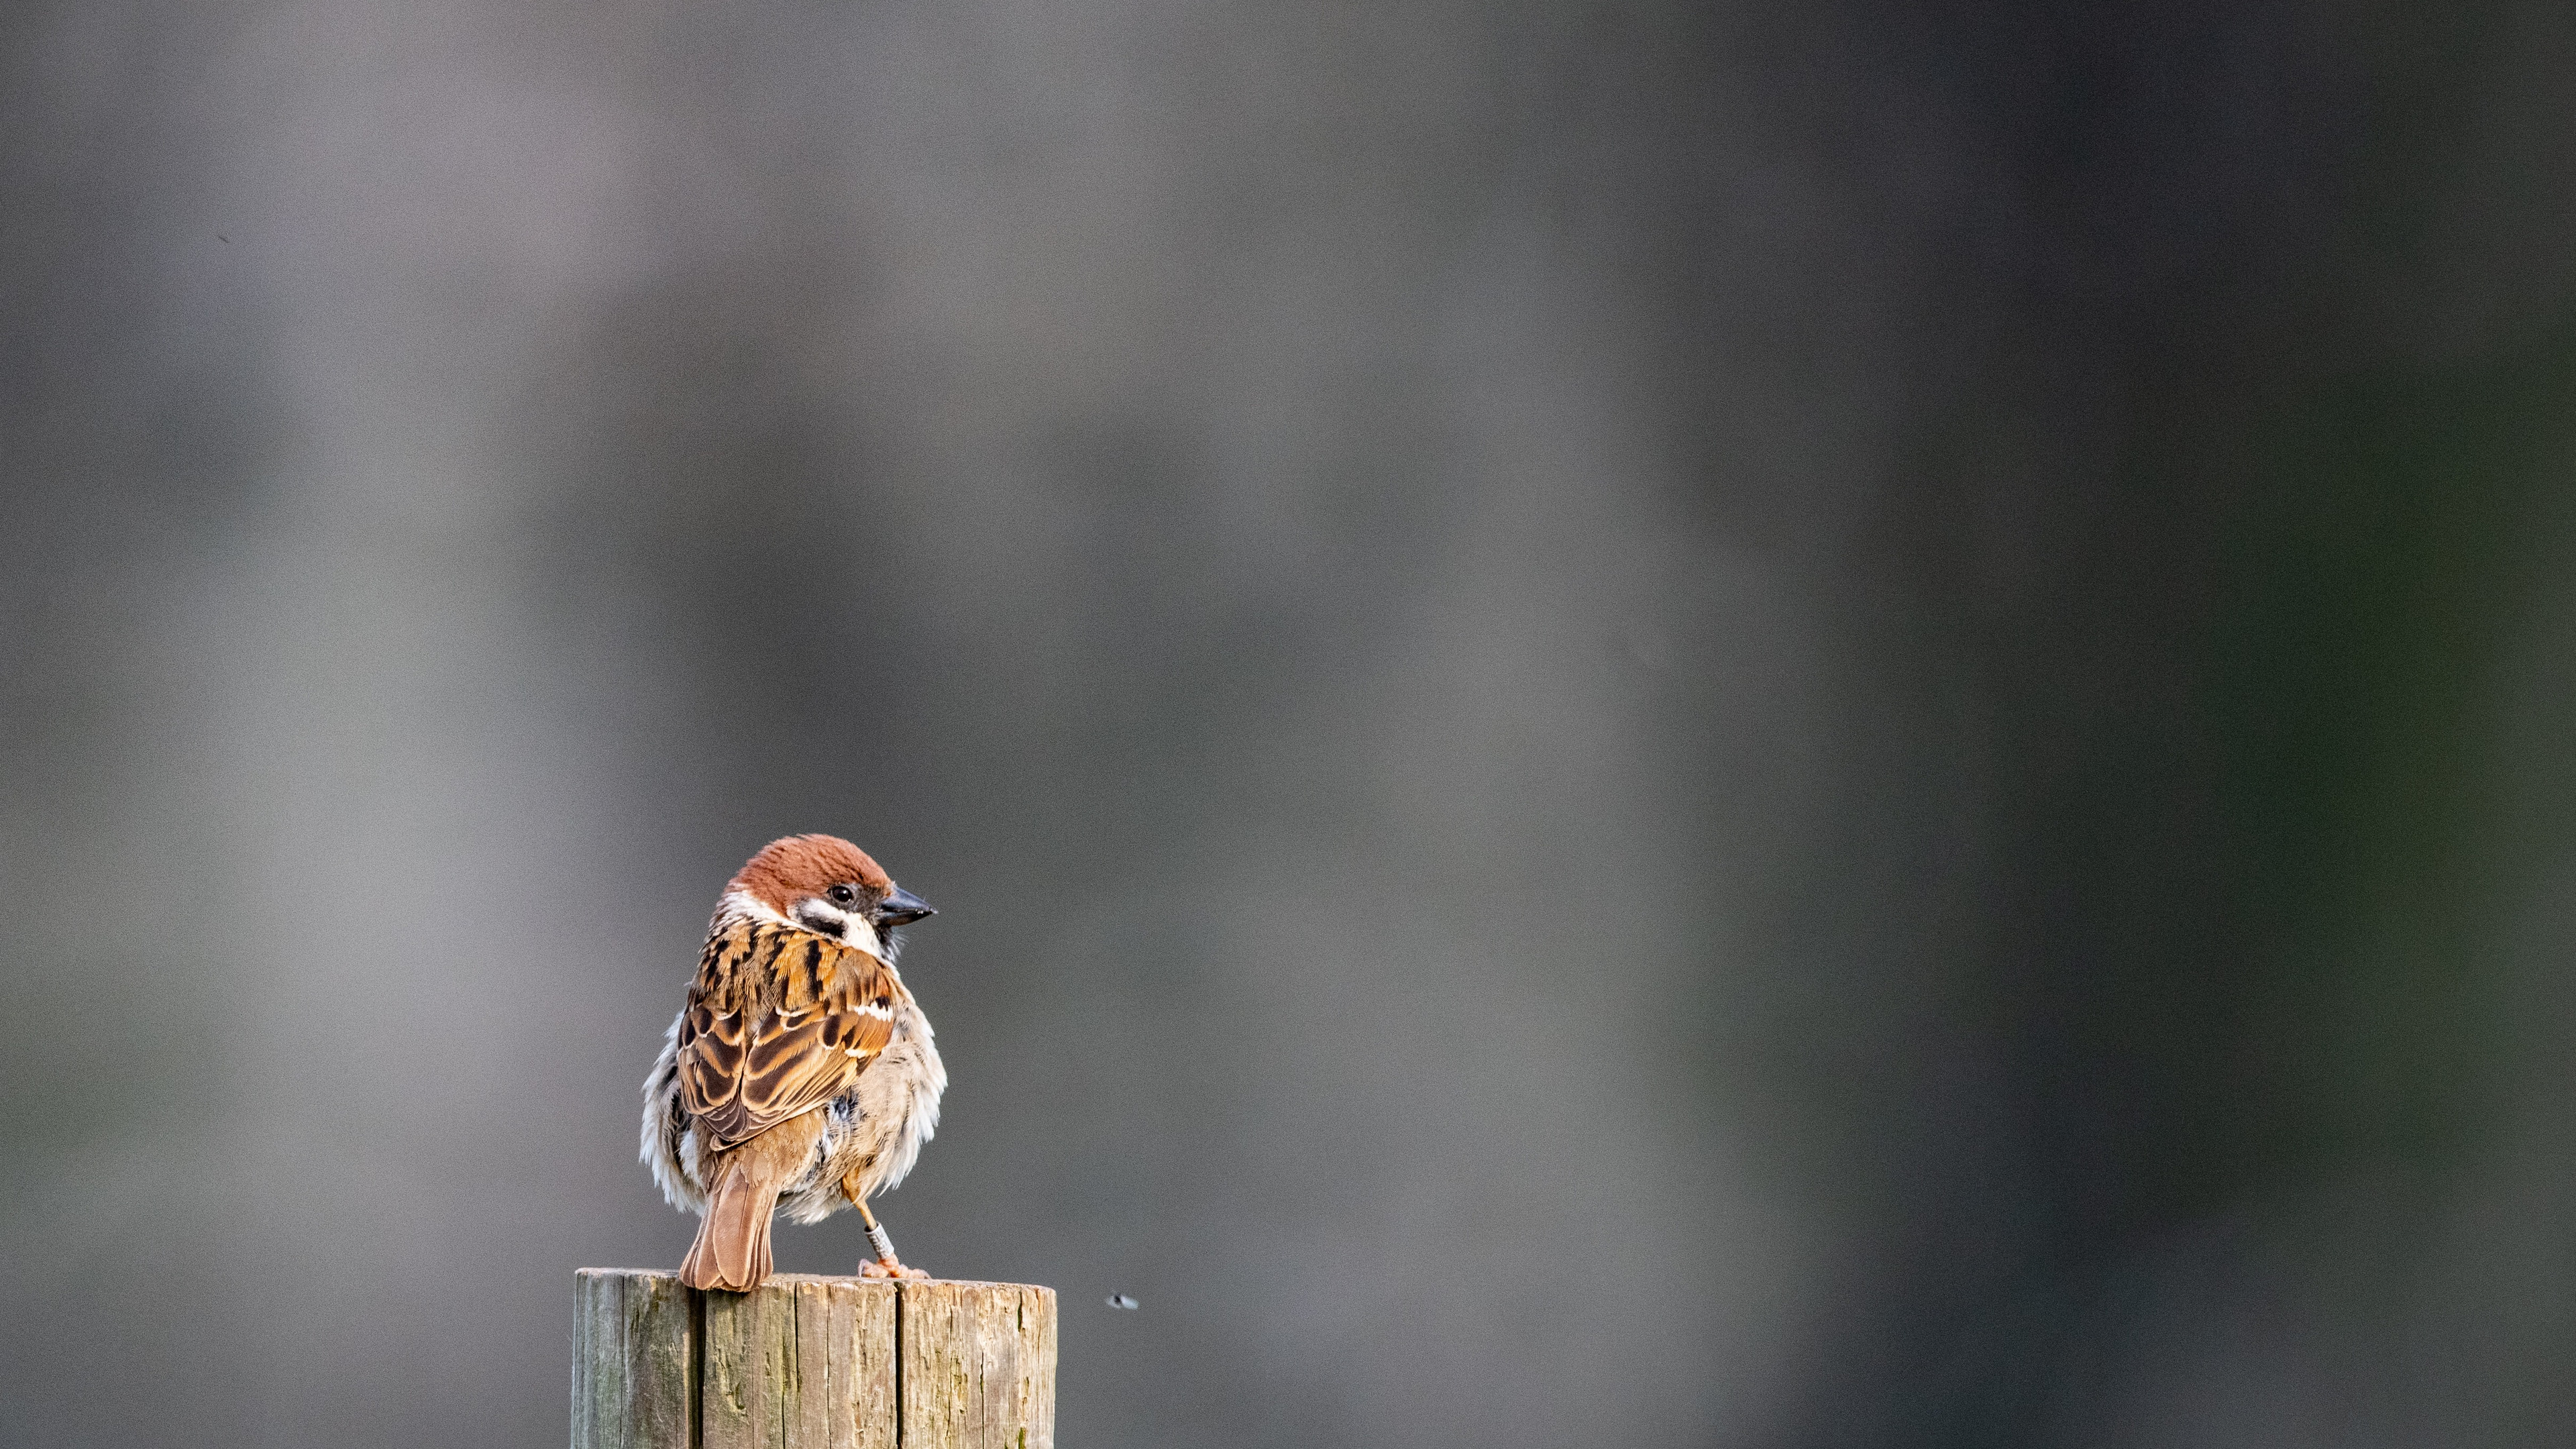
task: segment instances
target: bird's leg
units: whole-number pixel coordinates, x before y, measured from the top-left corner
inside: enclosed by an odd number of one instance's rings
[[[907,1268],[898,1260],[889,1236],[881,1225],[876,1221],[864,1202],[853,1196],[853,1203],[859,1213],[870,1241],[878,1256],[875,1260],[861,1265],[858,1275],[864,1278],[893,1278],[926,1279],[930,1276],[922,1270]]]

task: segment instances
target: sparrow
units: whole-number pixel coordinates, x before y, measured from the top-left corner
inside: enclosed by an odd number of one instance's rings
[[[928,1021],[895,968],[899,927],[935,914],[930,906],[896,885],[876,861],[844,839],[801,834],[771,842],[740,868],[720,897],[688,996],[644,1085],[641,1155],[668,1202],[704,1219],[678,1275],[691,1288],[749,1291],[771,1275],[773,1213],[810,1224],[848,1206],[858,1209],[877,1257],[859,1270],[866,1277],[927,1277],[903,1265],[864,1200],[904,1179],[935,1128],[946,1077]]]

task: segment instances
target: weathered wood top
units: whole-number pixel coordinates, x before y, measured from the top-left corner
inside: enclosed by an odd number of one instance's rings
[[[885,1280],[779,1273],[750,1294],[690,1291],[664,1270],[582,1269],[576,1275],[580,1318],[573,1377],[572,1449],[1052,1449],[1056,1331],[1056,1295],[1045,1287],[951,1280]]]

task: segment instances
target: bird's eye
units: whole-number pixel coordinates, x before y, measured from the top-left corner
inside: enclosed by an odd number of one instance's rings
[[[855,891],[848,884],[838,884],[829,888],[827,894],[834,903],[846,906],[855,900]]]

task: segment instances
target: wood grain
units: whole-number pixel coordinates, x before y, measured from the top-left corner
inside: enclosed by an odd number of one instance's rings
[[[901,1388],[900,1443],[903,1449],[1053,1449],[1056,1302],[1051,1289],[1026,1285],[935,1281],[902,1284],[899,1337]]]
[[[892,1284],[839,1277],[780,1275],[771,1286],[783,1284],[795,1295],[800,1393],[791,1429],[791,1443],[842,1449],[896,1449],[897,1293]]]
[[[780,1273],[752,1293],[692,1292],[665,1272],[583,1269],[576,1278],[579,1318],[573,1378],[572,1449],[1052,1449],[1056,1295],[1042,1287],[964,1282],[905,1282]]]
[[[579,1316],[574,1361],[572,1449],[691,1449],[697,1369],[692,1296],[672,1275],[625,1270],[583,1269],[576,1275]]]
[[[745,1295],[718,1290],[701,1293],[700,1441],[704,1449],[786,1449],[786,1415],[796,1393],[793,1298],[779,1286],[766,1286]]]

